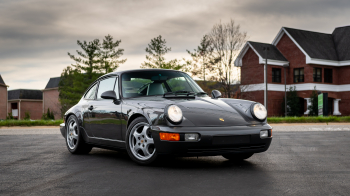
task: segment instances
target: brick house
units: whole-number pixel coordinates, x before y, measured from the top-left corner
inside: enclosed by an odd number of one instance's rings
[[[41,119],[42,115],[42,103],[43,101],[42,96],[42,92],[41,90],[21,89],[17,89],[15,90],[9,90],[8,93],[8,113],[12,112],[12,116],[16,119],[22,120],[25,116],[25,112],[29,112],[30,116],[30,119],[36,120],[37,119]]]
[[[49,109],[54,112],[55,119],[60,119],[61,117],[61,112],[60,108],[59,95],[58,86],[60,81],[60,77],[53,77],[55,78],[50,78],[50,79],[46,86],[44,90],[42,90],[43,94],[43,103],[42,110],[43,108],[43,113],[46,113],[49,107]]]
[[[297,29],[282,27],[273,41],[272,44],[260,43],[248,41],[245,45],[235,61],[235,66],[241,67],[241,90],[248,99],[264,103],[265,84],[264,73],[265,54],[264,47],[268,47],[267,59],[268,107],[268,116],[282,116],[282,105],[285,90],[284,79],[286,77],[287,88],[295,86],[300,100],[300,113],[307,115],[309,112],[306,107],[311,104],[310,99],[312,90],[316,87],[316,90],[324,93],[328,93],[328,107],[329,115],[350,115],[350,26],[336,28],[331,34],[315,32]],[[284,66],[286,66],[286,75],[284,75]]]
[[[8,86],[5,83],[0,74],[0,119],[6,119],[7,113],[7,90]]]

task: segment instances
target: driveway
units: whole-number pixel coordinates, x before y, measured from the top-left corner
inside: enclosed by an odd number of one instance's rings
[[[219,156],[212,157],[174,158],[162,161],[153,166],[140,166],[131,161],[126,153],[94,148],[89,155],[72,155],[67,151],[64,139],[60,134],[59,129],[47,127],[43,129],[33,128],[14,128],[0,129],[0,195],[139,195],[281,195],[350,195],[350,128],[348,124],[328,125],[317,125],[274,125],[273,140],[270,148],[267,152],[256,154],[246,161],[239,163],[233,163]]]

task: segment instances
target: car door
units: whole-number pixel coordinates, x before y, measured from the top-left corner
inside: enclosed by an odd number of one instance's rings
[[[120,116],[121,110],[121,106],[120,102],[116,102],[115,100],[101,98],[102,93],[108,91],[114,90],[116,93],[117,99],[119,99],[118,84],[118,77],[113,76],[111,77],[107,77],[100,80],[99,84],[96,98],[90,105],[91,108],[90,113],[91,113],[90,118],[90,128],[92,133],[96,138],[117,140],[121,140],[121,121]]]
[[[83,123],[83,127],[89,137],[93,137],[93,135],[90,127],[91,117],[90,119],[91,114],[91,110],[90,112],[92,102],[94,102],[98,88],[98,82],[94,83],[96,84],[91,85],[90,89],[86,92],[83,98],[82,103],[82,109]]]

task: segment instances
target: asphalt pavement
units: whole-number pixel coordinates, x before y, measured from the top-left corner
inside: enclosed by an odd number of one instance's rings
[[[218,195],[222,196],[227,195],[350,195],[350,128],[348,124],[343,125],[301,125],[297,126],[281,125],[274,126],[273,140],[269,150],[263,153],[256,154],[246,161],[239,163],[233,163],[220,156],[210,157],[175,158],[164,160],[153,166],[140,166],[131,161],[126,153],[94,148],[89,155],[72,155],[67,151],[64,139],[56,128],[35,129],[31,128],[23,129],[0,129],[0,195],[144,195]]]

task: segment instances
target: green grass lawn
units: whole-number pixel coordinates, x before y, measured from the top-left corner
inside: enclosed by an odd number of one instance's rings
[[[4,121],[0,121],[0,127],[3,126],[59,126],[59,124],[63,123],[63,120],[32,120],[34,121],[28,120],[2,120]]]
[[[340,117],[336,116],[329,116],[327,117],[270,117],[267,119],[268,123],[314,123],[327,122],[325,123],[332,122],[350,122],[350,116],[344,116]]]

